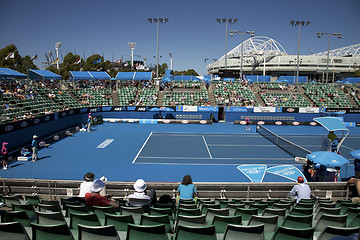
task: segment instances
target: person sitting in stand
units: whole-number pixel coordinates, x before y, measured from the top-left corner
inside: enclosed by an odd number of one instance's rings
[[[86,192],[87,193],[91,193],[92,192],[92,188],[94,177],[95,179],[95,174],[90,172],[86,173],[83,178],[85,179],[84,180],[80,185],[80,192],[78,196],[79,197],[85,197]]]
[[[136,192],[127,196],[127,205],[132,206],[149,206],[153,203],[155,202],[156,197],[154,189],[151,189],[150,191],[150,195],[147,195],[145,191],[147,187],[145,181],[142,179],[138,179],[133,186]]]
[[[297,179],[298,184],[294,186],[293,187],[288,195],[289,198],[292,199],[296,199],[297,204],[301,199],[311,199],[311,191],[310,186],[304,183],[304,178],[300,176]]]
[[[115,208],[119,207],[119,203],[116,200],[102,196],[100,195],[100,191],[104,188],[105,184],[105,183],[98,179],[96,179],[93,183],[92,187],[91,188],[91,193],[86,193],[85,196],[86,205],[93,206],[93,205],[98,206],[114,206]]]

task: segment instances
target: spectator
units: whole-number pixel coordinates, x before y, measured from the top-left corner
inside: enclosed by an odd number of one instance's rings
[[[347,183],[348,185],[350,184],[354,184],[355,186],[356,191],[354,191],[351,197],[352,202],[360,203],[360,182],[359,177],[360,179],[360,174],[355,177],[357,178],[350,178],[350,181],[349,179]]]
[[[305,185],[303,177],[299,176],[297,179],[298,184],[293,187],[288,195],[289,198],[292,199],[296,199],[297,204],[301,199],[311,199],[311,191],[310,187],[306,184]]]
[[[2,145],[1,152],[2,158],[3,168],[5,171],[8,167],[7,163],[8,157],[8,150],[7,146],[8,144],[7,142],[3,142]]]
[[[197,192],[195,186],[192,182],[192,179],[190,175],[185,175],[182,182],[179,186],[177,190],[178,195],[180,199],[194,199],[196,195]]]
[[[133,186],[136,192],[127,196],[127,204],[130,206],[149,206],[153,203],[155,202],[156,197],[154,189],[151,189],[150,191],[150,195],[146,195],[145,191],[147,187],[145,181],[142,179],[138,179]]]
[[[79,197],[85,197],[86,192],[87,193],[91,193],[91,189],[93,184],[93,181],[95,177],[95,174],[90,172],[89,172],[84,175],[84,180],[80,185],[80,192],[78,196]]]
[[[96,179],[93,183],[91,189],[91,193],[86,193],[85,196],[85,200],[87,205],[91,206],[95,205],[96,206],[114,206],[115,208],[119,207],[119,204],[113,199],[105,197],[100,195],[100,191],[104,188],[105,184],[105,183],[98,179]]]

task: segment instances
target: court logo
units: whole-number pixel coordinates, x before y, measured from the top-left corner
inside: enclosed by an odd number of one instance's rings
[[[315,122],[310,122],[311,127],[312,126],[316,126],[318,124]]]
[[[81,128],[77,126],[75,129],[77,131],[81,130],[79,129]]]
[[[182,120],[181,123],[186,124],[190,123],[189,122],[188,120]]]
[[[277,125],[281,125],[284,124],[280,121],[276,121],[275,124]]]
[[[101,148],[102,149],[106,147],[111,144],[114,140],[115,139],[106,139],[106,140],[101,143],[101,144],[97,146],[97,148]]]
[[[241,126],[242,125],[246,125],[246,121],[240,121]]]
[[[62,112],[62,115],[63,117],[66,116],[66,112]]]
[[[53,139],[56,141],[59,140],[60,137],[57,135],[55,135]]]
[[[45,145],[45,143],[46,142],[43,141],[39,142],[39,146],[42,147],[46,146]]]
[[[200,124],[206,124],[208,122],[205,120],[200,120]]]
[[[74,114],[74,111],[72,110],[71,109],[69,113],[70,115]]]
[[[21,125],[21,127],[25,127],[29,124],[26,122],[22,122]]]
[[[163,123],[167,123],[166,124],[170,123],[170,120],[163,120]]]
[[[34,122],[34,124],[38,124],[40,121],[40,119],[35,119]]]
[[[295,126],[297,126],[301,123],[295,121],[296,122],[291,123]]]
[[[7,125],[5,128],[6,131],[10,131],[13,130],[14,126],[13,128],[13,125]]]
[[[287,111],[290,112],[294,112],[296,110],[293,108],[288,108]]]
[[[50,120],[50,116],[46,116],[45,119],[45,121],[49,121]]]
[[[258,121],[257,124],[260,125],[264,125],[266,123],[263,121]]]

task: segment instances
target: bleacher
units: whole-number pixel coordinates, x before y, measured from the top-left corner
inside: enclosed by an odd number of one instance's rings
[[[350,93],[354,100],[357,104],[359,107],[360,105],[360,91],[359,84],[351,84],[349,85],[350,89],[351,93]]]
[[[145,106],[155,106],[157,102],[158,95],[158,91],[157,89],[153,87],[135,86],[124,86],[119,89],[119,95],[118,93],[119,100],[119,104],[122,106],[130,105]]]
[[[294,94],[276,93],[278,94],[272,93],[267,93],[265,94],[260,94],[261,97],[264,102],[267,106],[288,107],[307,107],[311,104],[300,94]]]
[[[227,106],[245,106],[249,105],[258,106],[255,95],[249,87],[244,85],[240,82],[229,82],[217,81],[213,81],[212,83],[215,100],[217,104],[224,104]]]
[[[81,100],[82,107],[83,106],[111,106],[112,104],[112,98],[111,93],[108,89],[102,88],[76,88],[71,90],[72,94],[74,94],[77,98]]]
[[[135,239],[164,239],[225,239],[248,239],[252,237],[259,239],[279,239],[279,234],[285,239],[327,239],[337,236],[346,236],[360,231],[360,211],[359,204],[346,199],[349,190],[344,183],[308,183],[317,199],[303,199],[298,203],[285,197],[293,185],[292,183],[194,183],[197,188],[198,196],[195,200],[180,200],[176,202],[175,190],[179,183],[148,183],[148,189],[154,189],[158,196],[169,195],[172,200],[165,203],[157,202],[148,207],[131,207],[126,205],[126,196],[133,192],[132,183],[128,182],[106,182],[106,188],[107,194],[113,194],[113,198],[119,202],[120,208],[108,207],[87,206],[78,199],[73,199],[71,195],[76,196],[79,192],[80,181],[23,179],[2,179],[4,184],[0,187],[3,192],[9,189],[18,194],[0,196],[2,221],[0,225],[0,235],[6,239],[54,239],[60,236],[67,239]],[[333,198],[326,198],[330,190]],[[252,229],[250,237],[248,229]],[[227,238],[228,233],[233,238]]]
[[[209,100],[209,98],[207,90],[203,89],[202,88],[200,92],[168,92],[164,93],[163,105],[167,105],[171,106],[180,105],[201,106],[205,106],[210,105]]]
[[[347,97],[343,92],[337,90],[335,85],[328,84],[307,83],[301,85],[304,89],[306,97],[307,95],[318,107],[349,108],[353,107],[351,103]]]

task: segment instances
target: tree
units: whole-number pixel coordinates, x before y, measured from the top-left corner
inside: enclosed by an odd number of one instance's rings
[[[360,77],[360,66],[356,67],[358,66],[353,67],[355,68],[355,71],[354,72],[356,77]]]
[[[193,69],[189,69],[185,71],[175,71],[175,75],[189,75],[198,76],[198,73]]]
[[[60,74],[63,80],[64,79],[69,79],[70,77],[69,72],[72,71],[80,71],[82,62],[82,60],[79,55],[75,55],[71,52],[64,57],[64,58],[63,62],[60,67]],[[77,63],[79,59],[81,60],[79,61],[81,62]]]
[[[7,46],[0,50],[0,67],[9,68],[20,72],[26,74],[28,69],[38,69],[31,59],[31,57],[27,55],[23,59],[21,56],[18,51],[16,46],[13,44],[11,44]],[[6,58],[10,53],[14,53],[14,58],[10,58],[6,59]]]
[[[83,66],[83,70],[86,71],[98,71],[102,69],[104,65],[104,61],[103,57],[98,54],[95,54],[87,58]]]

